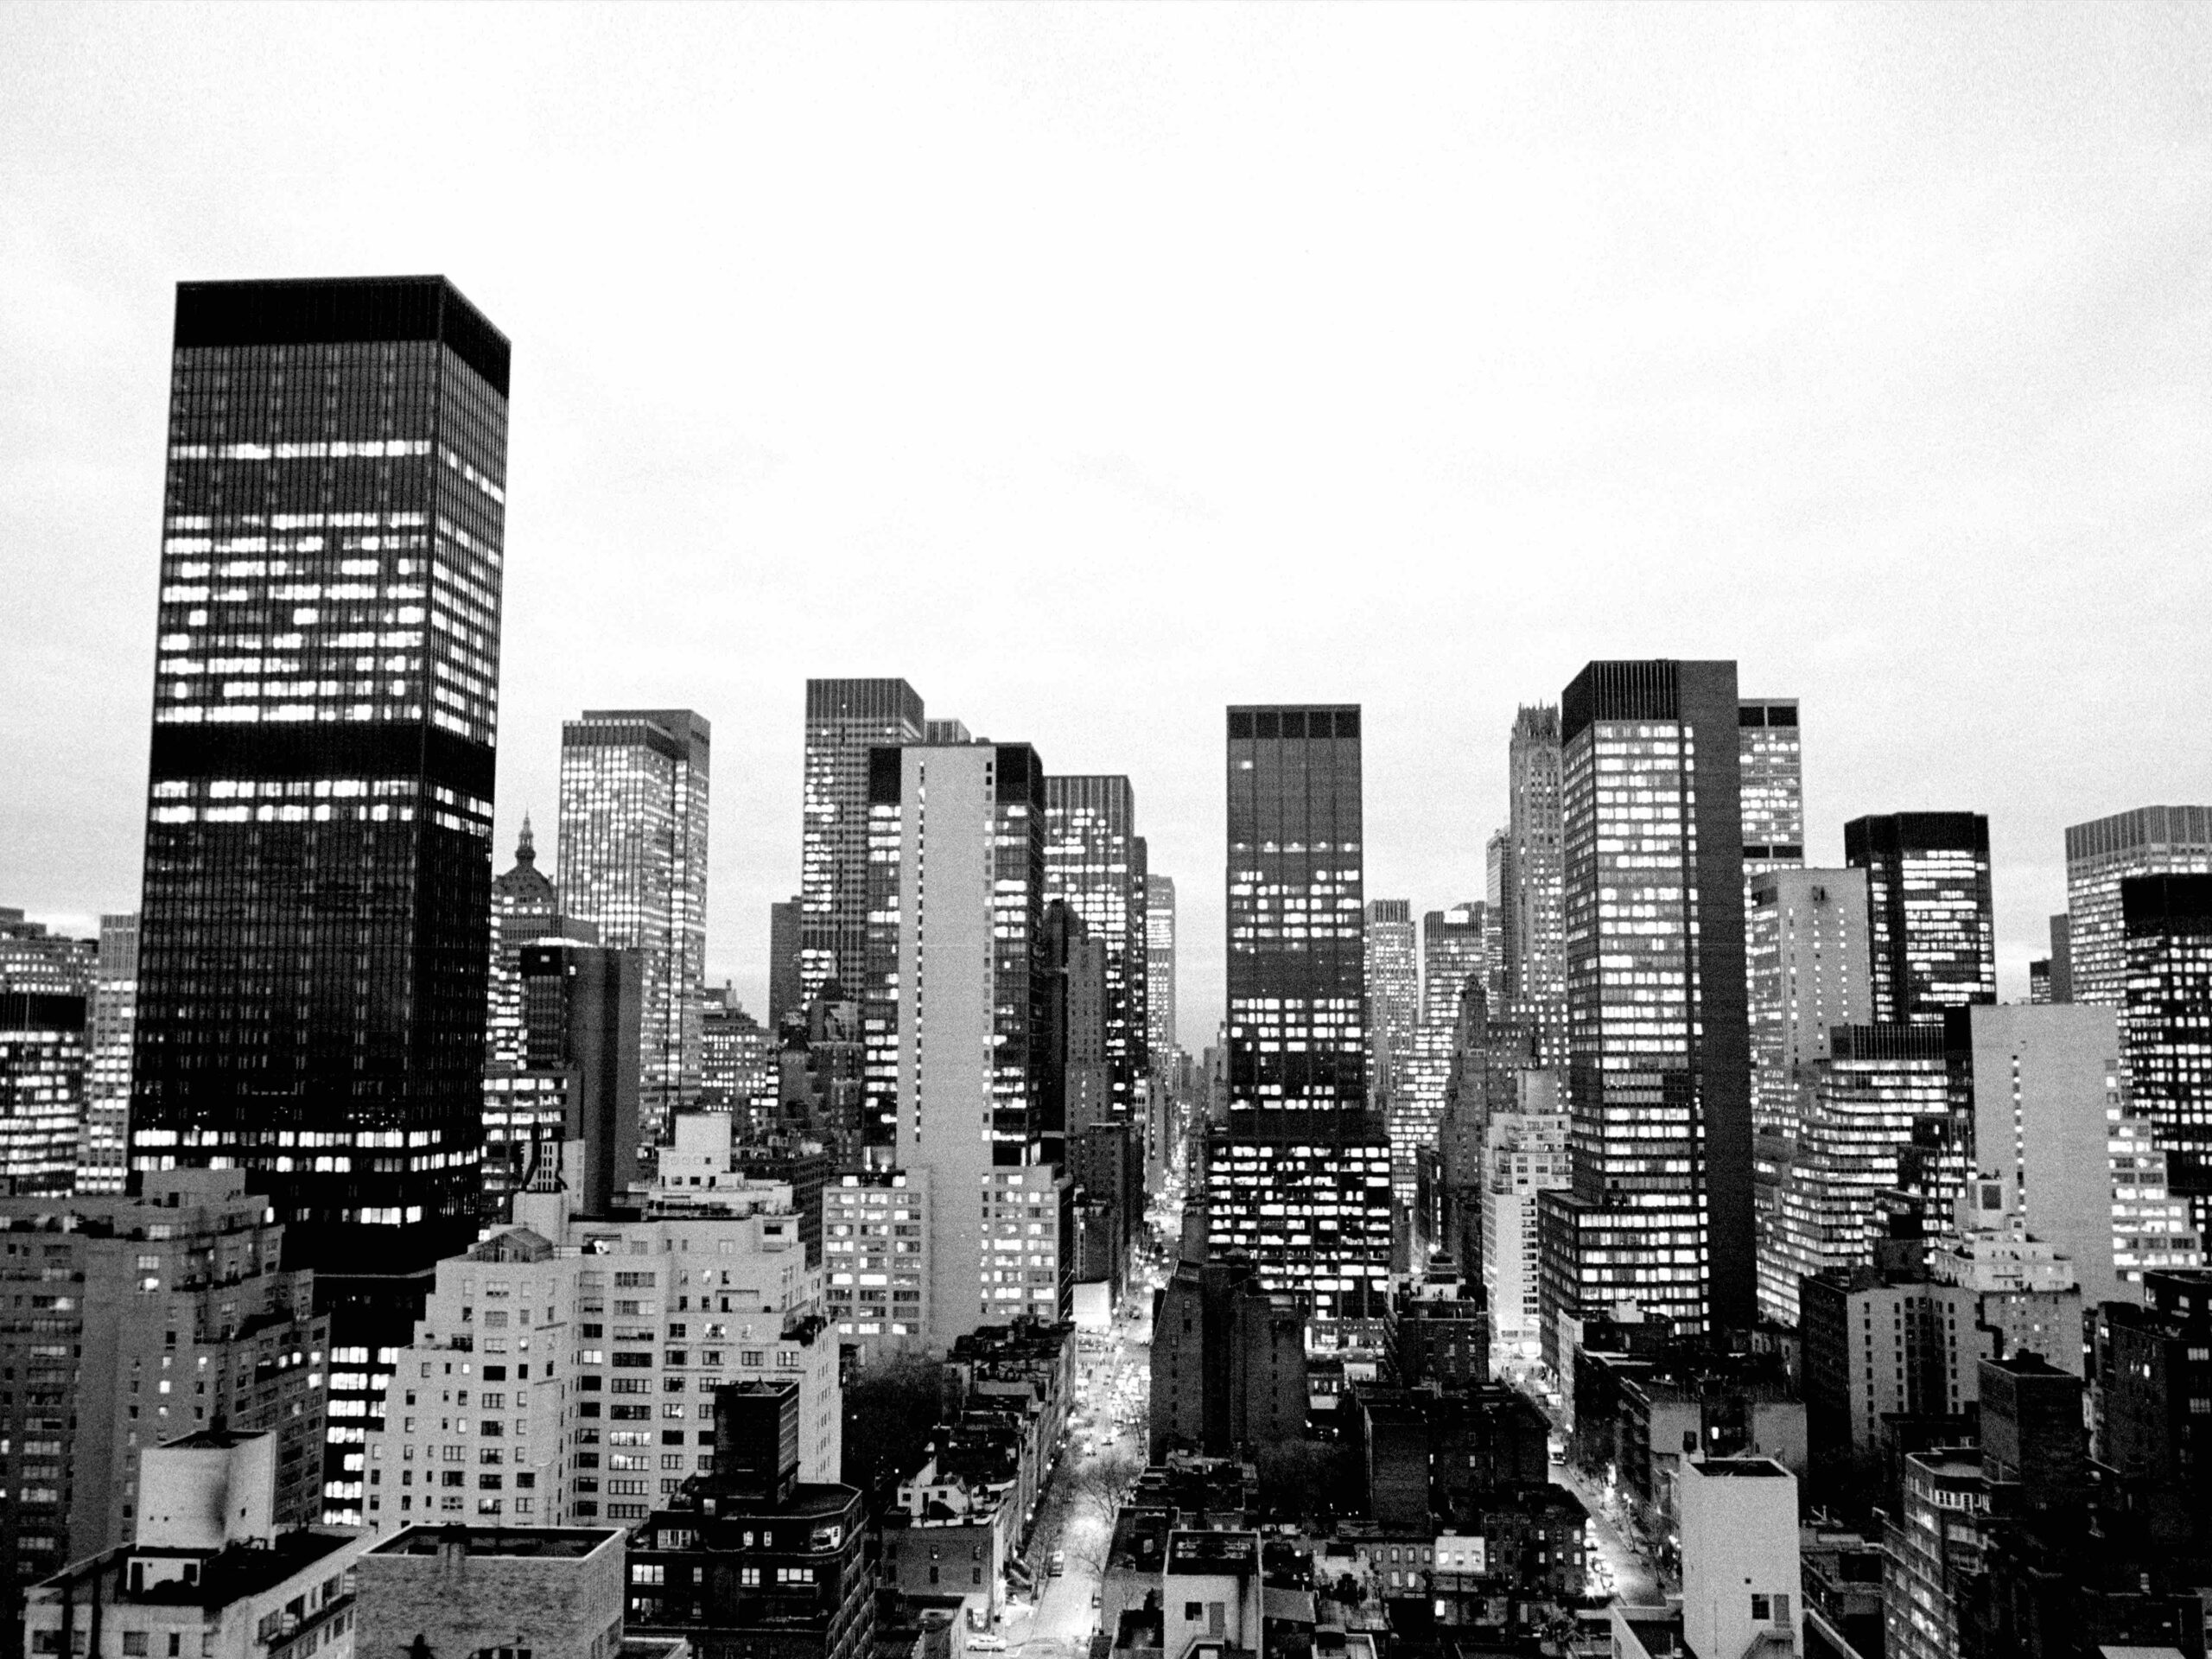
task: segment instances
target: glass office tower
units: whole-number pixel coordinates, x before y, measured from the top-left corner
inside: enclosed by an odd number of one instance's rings
[[[830,979],[839,980],[849,995],[856,993],[868,969],[869,840],[869,756],[872,747],[918,744],[926,741],[923,699],[902,679],[810,679],[806,686],[798,1007],[804,1007]]]
[[[1692,1330],[1747,1328],[1753,1319],[1755,1258],[1736,671],[1732,662],[1592,662],[1567,689],[1562,700],[1563,886],[1567,974],[1572,1188],[1541,1198],[1545,1344],[1555,1364],[1558,1322],[1630,1301]]]
[[[1743,699],[1739,703],[1739,766],[1745,864],[1747,879],[1773,869],[1801,867],[1804,859],[1802,746],[1797,699]]]
[[[1149,1067],[1146,1007],[1147,989],[1144,842],[1135,832],[1134,792],[1126,776],[1048,776],[1045,781],[1045,898],[1064,899],[1104,948],[1106,1047],[1115,1110],[1126,1116],[1140,1103]]]
[[[1847,865],[1867,871],[1874,1017],[1877,1023],[1941,1024],[1948,1008],[1996,1001],[1994,944],[1987,818],[1968,812],[1920,812],[1860,817],[1845,825]]]
[[[392,1351],[408,1338],[435,1261],[474,1242],[478,1217],[507,418],[509,343],[448,281],[436,277],[181,284],[175,314],[130,1125],[131,1167],[241,1166],[285,1226],[287,1263],[315,1269],[320,1304],[334,1313],[330,1384],[334,1435],[357,1434],[379,1408]],[[326,1517],[359,1525],[361,1471],[340,1437],[326,1467]]]
[[[1360,710],[1356,707],[1231,707],[1227,720],[1228,1123],[1210,1142],[1207,1174],[1209,1255],[1248,1255],[1266,1289],[1296,1293],[1321,1319],[1379,1317],[1387,1311],[1391,1236],[1389,1147],[1369,1107],[1367,1077]]]
[[[2178,874],[2126,877],[2119,885],[2126,971],[2122,1042],[2134,1108],[2150,1121],[2158,1142],[2166,1152],[2169,1191],[2189,1203],[2192,1225],[2199,1236],[2212,1239],[2212,874]]]
[[[2126,1006],[2128,969],[2126,931],[2121,913],[2120,885],[2128,877],[2212,872],[2212,806],[2145,806],[2066,829],[2068,907],[2064,916],[2052,918],[2052,1000]]]
[[[645,1008],[641,1042],[639,1122],[649,1145],[666,1139],[672,1117],[696,1101],[700,1084],[710,766],[710,723],[690,709],[591,710],[562,726],[558,890],[569,915],[596,925],[601,944],[639,950],[643,963]]]

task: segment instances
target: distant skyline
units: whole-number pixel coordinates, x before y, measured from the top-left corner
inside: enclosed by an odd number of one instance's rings
[[[138,900],[174,288],[194,278],[442,272],[514,342],[495,866],[506,868],[525,811],[553,867],[561,721],[589,707],[696,708],[716,737],[706,968],[766,1014],[769,906],[798,892],[804,683],[810,676],[898,676],[980,736],[1033,743],[1050,772],[1128,774],[1153,868],[1177,880],[1180,1038],[1200,1050],[1222,1010],[1224,710],[1230,702],[1362,705],[1367,893],[1429,910],[1482,895],[1516,705],[1548,700],[1592,658],[1734,658],[1744,694],[1802,702],[1808,863],[1840,864],[1847,819],[1913,810],[1989,815],[2001,995],[2018,1000],[2066,896],[2063,828],[2137,806],[2208,801],[2212,404],[2212,18],[2189,8],[1605,8],[9,9],[0,19],[0,901],[85,935]]]

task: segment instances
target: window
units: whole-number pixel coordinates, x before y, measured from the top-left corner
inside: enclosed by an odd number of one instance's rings
[[[1185,1602],[1184,1608],[1184,1618],[1185,1621],[1195,1622],[1202,1618],[1204,1615],[1202,1604],[1198,1602]]]
[[[149,1633],[143,1630],[124,1631],[122,1637],[122,1651],[125,1656],[142,1656],[149,1654]]]
[[[1771,1618],[1770,1598],[1765,1594],[1755,1594],[1751,1597],[1752,1618],[1757,1622],[1769,1622]]]

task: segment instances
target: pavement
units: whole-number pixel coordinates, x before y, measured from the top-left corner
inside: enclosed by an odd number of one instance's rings
[[[1573,1492],[1587,1509],[1598,1542],[1598,1556],[1610,1574],[1612,1597],[1628,1606],[1660,1605],[1662,1599],[1658,1580],[1649,1561],[1638,1554],[1607,1509],[1604,1493],[1578,1471],[1556,1462],[1550,1468],[1551,1481]],[[1600,1593],[1605,1587],[1592,1572],[1592,1594]]]

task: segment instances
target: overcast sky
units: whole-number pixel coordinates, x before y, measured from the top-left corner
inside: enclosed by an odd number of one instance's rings
[[[715,723],[709,969],[764,1003],[767,906],[798,882],[804,679],[893,674],[982,734],[1033,741],[1051,771],[1128,772],[1154,860],[1182,895],[1184,1043],[1201,1046],[1222,1002],[1223,705],[1237,700],[1364,703],[1369,893],[1429,908],[1480,893],[1516,702],[1549,698],[1592,656],[1733,656],[1746,692],[1802,699],[1810,855],[1839,862],[1844,820],[1869,810],[1978,809],[1992,818],[2002,990],[2016,997],[2063,894],[2063,826],[2139,804],[2212,799],[2206,728],[2212,243],[2212,14],[2188,7],[902,8],[67,8],[0,7],[0,900],[72,926],[137,901],[173,287],[179,279],[443,271],[513,340],[498,862],[526,809],[550,832],[560,718],[587,706],[695,706]]]

